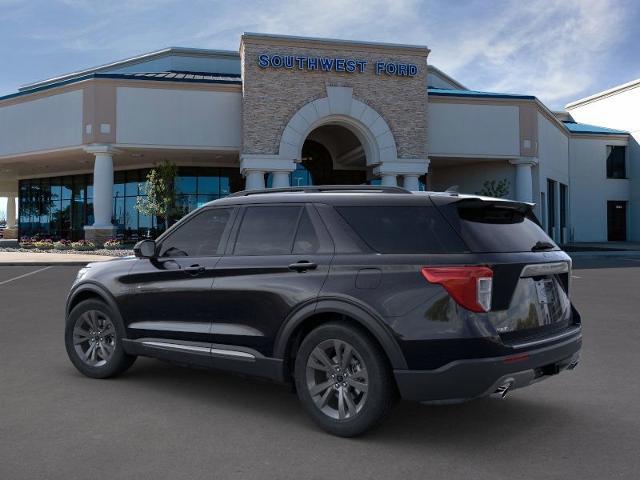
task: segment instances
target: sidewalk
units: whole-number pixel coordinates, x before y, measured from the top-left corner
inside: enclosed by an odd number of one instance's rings
[[[118,257],[100,255],[84,254],[43,253],[27,252],[0,252],[0,266],[24,266],[28,265],[37,266],[62,265],[73,266],[83,266],[91,262],[96,262],[112,260]]]
[[[614,251],[640,251],[640,242],[581,242],[577,243],[569,243],[562,246],[566,251],[575,251],[579,252],[592,251],[605,251],[609,252]]]

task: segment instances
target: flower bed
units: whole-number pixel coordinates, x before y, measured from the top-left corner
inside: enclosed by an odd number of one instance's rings
[[[96,246],[93,242],[85,240],[80,240],[75,242],[71,242],[71,247],[73,250],[82,251],[92,251],[96,250]]]
[[[55,241],[53,246],[54,250],[60,251],[71,250],[72,248],[72,243],[71,241],[63,239],[56,242]]]
[[[108,256],[121,257],[133,255],[131,244],[125,244],[121,241],[116,239],[108,239],[103,247],[99,248],[92,242],[84,240],[74,241],[63,239],[55,241],[51,239],[38,237],[21,237],[17,248],[8,247],[0,248],[0,252],[21,252],[71,254],[90,254]]]
[[[37,240],[33,242],[33,247],[37,249],[44,250],[50,250],[54,248],[54,244],[52,240],[50,239],[46,239],[44,240]]]
[[[123,245],[122,242],[116,239],[109,239],[104,242],[103,248],[107,250],[118,250],[123,249]]]

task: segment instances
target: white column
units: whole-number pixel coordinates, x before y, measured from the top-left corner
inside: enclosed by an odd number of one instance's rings
[[[373,174],[380,177],[384,186],[398,186],[397,177],[403,176],[403,187],[413,191],[419,190],[419,177],[428,171],[429,160],[413,159],[395,159],[397,160],[383,162],[373,168]]]
[[[261,170],[245,170],[245,180],[246,178],[245,189],[248,190],[257,190],[265,188],[265,183],[264,178],[265,172]]]
[[[397,175],[395,174],[388,173],[385,173],[381,174],[381,184],[384,186],[397,186]]]
[[[536,158],[521,158],[520,159],[510,160],[511,164],[515,165],[516,169],[515,191],[514,196],[517,201],[528,202],[533,202],[533,185],[532,166],[538,163]]]
[[[403,187],[408,190],[413,191],[419,191],[419,175],[415,174],[407,174],[403,175]]]
[[[273,175],[272,180],[272,188],[282,188],[290,186],[289,173],[288,171],[273,171],[272,174]]]
[[[112,154],[107,152],[95,153],[93,191],[94,227],[101,228],[109,228],[112,226],[113,206],[113,185],[114,175]]]
[[[6,219],[6,225],[7,229],[14,229],[16,226],[16,207],[15,196],[8,196],[7,200]]]

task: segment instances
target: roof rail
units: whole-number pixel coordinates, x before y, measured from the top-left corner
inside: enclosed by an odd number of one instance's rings
[[[411,192],[405,188],[394,186],[358,185],[322,185],[318,186],[285,187],[281,188],[272,188],[253,190],[246,190],[233,193],[227,197],[238,197],[261,194],[280,193],[313,193],[336,192],[374,192],[385,193],[410,194]]]

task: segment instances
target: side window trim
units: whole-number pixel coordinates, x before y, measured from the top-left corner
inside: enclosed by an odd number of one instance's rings
[[[319,253],[324,253],[335,254],[335,244],[327,228],[318,211],[316,204],[307,203],[305,207],[319,241]]]
[[[247,206],[243,205],[237,207],[237,214],[236,214],[228,237],[223,256],[233,256],[233,250],[234,250],[240,226],[244,218],[246,212]]]
[[[222,206],[218,207],[214,207],[207,209],[210,210],[226,208],[231,208],[230,218],[228,220],[222,235],[216,252],[217,256],[223,256],[227,246],[230,236],[230,234],[235,223],[236,218],[238,214],[238,208],[235,206]]]
[[[231,209],[230,215],[222,235],[215,255],[207,255],[207,257],[223,256],[229,238],[229,234],[238,212],[238,208],[235,206],[226,206],[212,207],[208,207],[199,209],[184,217],[175,225],[165,232],[158,238],[156,248],[157,254],[159,255],[165,242],[171,239],[173,235],[194,219],[201,215],[214,210]],[[195,257],[187,256],[183,258],[199,258]],[[163,258],[172,258],[170,257],[160,257]]]

